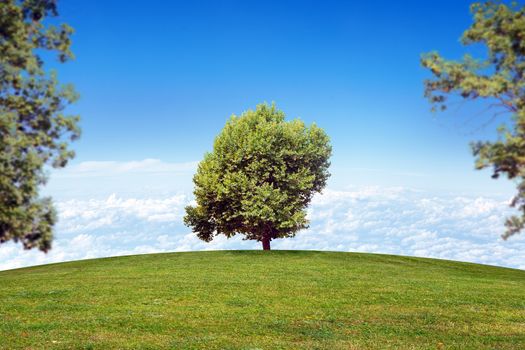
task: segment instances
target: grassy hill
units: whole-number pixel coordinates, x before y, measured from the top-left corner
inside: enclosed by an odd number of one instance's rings
[[[525,349],[525,271],[439,260],[368,254],[294,251],[223,251],[143,255],[81,261],[0,272],[0,349],[354,349]]]

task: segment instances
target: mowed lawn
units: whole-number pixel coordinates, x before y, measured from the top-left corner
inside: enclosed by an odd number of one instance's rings
[[[81,261],[0,272],[0,349],[525,349],[525,271],[438,260],[370,254],[294,251],[218,251],[143,255]]]

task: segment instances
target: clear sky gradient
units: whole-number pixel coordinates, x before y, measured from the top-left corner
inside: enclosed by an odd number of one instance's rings
[[[190,162],[200,160],[204,152],[211,149],[213,140],[231,114],[239,114],[263,101],[274,102],[291,118],[299,117],[307,122],[315,122],[331,135],[334,150],[331,187],[377,185],[422,187],[438,191],[463,191],[485,193],[513,193],[509,182],[491,180],[488,172],[474,172],[468,141],[494,137],[495,123],[479,130],[487,116],[483,115],[468,123],[481,107],[460,106],[450,113],[433,116],[423,94],[422,80],[430,76],[420,65],[419,60],[421,53],[436,50],[450,58],[460,58],[467,50],[458,43],[460,35],[470,24],[469,1],[264,1],[60,1],[60,21],[67,22],[76,29],[73,48],[77,60],[58,67],[61,80],[74,83],[82,97],[70,111],[81,113],[83,136],[74,146],[78,155],[73,164],[85,161],[128,161],[152,158],[168,162]]]

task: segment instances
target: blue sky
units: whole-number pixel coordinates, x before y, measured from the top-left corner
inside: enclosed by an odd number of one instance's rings
[[[458,39],[471,22],[468,0],[426,1],[129,1],[106,1],[59,1],[60,21],[75,27],[73,50],[77,59],[62,66],[50,61],[48,67],[57,68],[61,81],[74,83],[82,99],[68,110],[82,116],[83,137],[73,145],[78,155],[67,169],[52,172],[49,184],[42,193],[53,195],[60,211],[54,250],[49,255],[22,251],[14,243],[0,247],[0,269],[74,259],[122,254],[181,250],[258,248],[258,244],[237,239],[219,240],[211,244],[200,242],[182,223],[183,207],[192,201],[192,173],[205,152],[211,150],[213,140],[231,114],[239,114],[261,102],[274,102],[291,118],[297,117],[325,128],[333,144],[332,176],[325,194],[316,198],[310,211],[311,227],[291,240],[281,240],[275,247],[290,249],[316,249],[389,253],[443,258],[525,268],[525,240],[522,235],[503,242],[499,237],[514,185],[504,179],[492,181],[489,171],[475,171],[469,141],[494,138],[497,122],[480,128],[491,115],[481,114],[482,105],[459,105],[447,113],[433,115],[423,95],[423,80],[430,76],[419,64],[420,54],[438,49],[446,58],[458,59],[467,51],[484,54],[480,47],[464,48]]]
[[[274,102],[291,118],[299,117],[308,122],[316,122],[331,135],[334,151],[331,184],[338,187],[354,184],[416,185],[438,190],[511,191],[513,186],[490,180],[487,173],[475,173],[468,144],[470,140],[494,137],[495,124],[478,131],[481,121],[463,125],[477,110],[465,106],[453,113],[433,116],[423,95],[422,80],[429,76],[419,63],[421,53],[437,49],[449,58],[459,58],[466,51],[457,40],[471,22],[468,1],[418,1],[398,3],[389,1],[357,2],[325,1],[147,1],[120,1],[60,2],[61,19],[76,28],[73,49],[78,59],[59,68],[60,77],[75,84],[83,99],[70,110],[82,114],[83,138],[74,146],[78,154],[75,162],[90,160],[127,161],[153,158],[171,162],[189,162],[201,159],[204,152],[210,149],[214,138],[232,113],[239,114],[263,101]]]

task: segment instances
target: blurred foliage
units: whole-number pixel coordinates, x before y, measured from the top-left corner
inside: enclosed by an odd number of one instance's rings
[[[46,182],[45,167],[48,164],[56,168],[64,167],[74,154],[68,147],[68,142],[79,137],[78,116],[68,116],[63,114],[65,107],[79,98],[71,85],[60,86],[55,73],[45,71],[42,55],[48,52],[56,53],[60,62],[65,62],[73,57],[70,51],[72,28],[67,25],[56,26],[44,24],[46,18],[58,16],[55,0],[2,0],[0,4],[0,244],[10,240],[21,242],[26,249],[37,248],[45,252],[51,248],[52,228],[56,220],[56,215],[50,198],[38,198],[39,187]]]
[[[454,95],[470,101],[484,99],[490,103],[489,108],[494,108],[494,118],[501,113],[508,113],[512,115],[511,122],[498,127],[499,136],[496,141],[480,141],[471,143],[477,169],[493,168],[493,179],[503,175],[517,181],[517,193],[510,204],[521,212],[521,216],[511,216],[506,221],[506,231],[502,237],[506,238],[519,232],[525,227],[525,81],[524,77],[525,67],[525,6],[520,7],[515,3],[508,5],[498,2],[487,1],[482,3],[475,3],[470,7],[474,22],[463,34],[461,41],[464,45],[480,44],[487,48],[488,54],[485,59],[476,59],[467,55],[460,61],[445,60],[436,51],[422,56],[422,65],[433,73],[433,78],[425,81],[425,95],[433,106],[433,110],[446,110],[450,104],[449,97]]]

